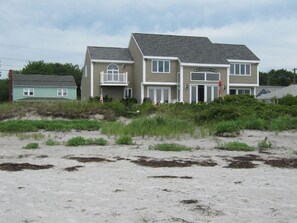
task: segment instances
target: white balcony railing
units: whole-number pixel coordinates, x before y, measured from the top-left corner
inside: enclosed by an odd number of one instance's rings
[[[100,75],[100,85],[106,85],[113,86],[111,85],[120,86],[124,86],[128,85],[128,74],[127,72],[123,73],[107,73],[101,72]]]

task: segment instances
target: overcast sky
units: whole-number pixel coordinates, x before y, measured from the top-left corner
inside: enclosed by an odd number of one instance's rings
[[[245,44],[261,59],[260,71],[266,71],[283,68],[290,70],[297,67],[297,0],[291,0],[161,0],[6,0],[0,0],[0,55],[2,78],[6,76],[8,69],[20,69],[30,61],[43,60],[47,62],[70,63],[83,66],[86,47],[90,45],[97,46],[110,46],[127,47],[131,33],[136,32],[170,34],[202,36],[209,37],[212,42],[223,43]]]

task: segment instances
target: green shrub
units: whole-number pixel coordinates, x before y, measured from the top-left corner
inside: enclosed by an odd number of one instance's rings
[[[232,121],[223,121],[218,123],[217,123],[213,125],[214,130],[214,134],[218,136],[222,136],[226,134],[224,133],[229,133],[237,135],[241,134],[240,133],[240,129],[241,131],[242,127],[240,127],[240,122]]]
[[[27,145],[22,148],[25,149],[38,149],[39,148],[39,144],[37,143],[28,143]]]
[[[121,136],[116,139],[116,144],[123,145],[132,145],[133,143],[133,141],[132,137],[125,135]]]
[[[50,138],[51,139],[48,139],[45,143],[46,145],[51,146],[59,145],[61,144],[57,141]]]
[[[74,147],[88,145],[106,145],[107,143],[107,141],[105,139],[101,138],[94,139],[90,138],[87,139],[83,137],[79,136],[78,137],[74,137],[70,139],[66,142],[66,146],[72,146]]]
[[[246,119],[241,122],[244,129],[263,130],[267,129],[267,126],[266,121],[260,118],[248,118],[250,119]]]
[[[218,146],[217,148],[219,149],[233,151],[254,151],[255,149],[254,147],[250,146],[245,143],[244,143],[237,141],[232,141],[234,142],[229,142]]]
[[[258,147],[261,149],[268,149],[272,147],[272,143],[266,139],[268,138],[266,136],[265,139],[261,141],[258,143]]]
[[[44,138],[45,136],[41,133],[17,133],[16,135],[18,139],[22,140],[29,139],[40,140]]]
[[[190,147],[186,147],[186,146],[173,143],[164,143],[162,144],[151,145],[150,144],[149,149],[163,151],[191,151],[191,148]]]

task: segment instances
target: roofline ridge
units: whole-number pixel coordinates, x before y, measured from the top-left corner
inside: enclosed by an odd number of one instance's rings
[[[206,36],[198,36],[188,35],[178,34],[174,34],[158,33],[131,33],[134,34],[148,35],[163,36],[168,36],[183,37],[198,38],[205,38],[210,39]]]

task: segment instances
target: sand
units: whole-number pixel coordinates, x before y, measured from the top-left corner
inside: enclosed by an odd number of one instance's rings
[[[21,140],[14,136],[0,136],[0,143],[0,222],[10,223],[23,222],[67,223],[88,222],[216,222],[296,222],[297,216],[297,170],[294,166],[297,158],[297,133],[289,131],[280,133],[253,131],[244,131],[236,138],[209,137],[201,138],[187,138],[166,140],[155,138],[134,138],[135,145],[116,145],[114,137],[108,137],[97,132],[79,132],[73,131],[68,133],[40,132],[46,136],[44,140],[38,141],[40,148],[36,150],[25,150],[21,148],[25,145],[36,140],[31,139]],[[273,148],[266,151],[242,152],[224,151],[214,148],[220,143],[237,140],[244,142],[254,147],[266,137],[273,143]],[[66,147],[62,145],[50,146],[45,145],[46,138],[51,137],[61,142],[75,136],[81,136],[94,138],[103,137],[107,139],[109,144],[105,146],[94,146]],[[193,151],[187,152],[165,152],[148,150],[150,144],[173,142],[193,147]],[[281,160],[280,167],[274,167],[269,160]],[[6,171],[8,167],[19,168],[32,168],[16,171]],[[250,168],[234,168],[235,167],[252,167]],[[233,163],[233,168],[227,167]],[[170,165],[179,167],[166,167]],[[15,163],[20,165],[10,166]]]

